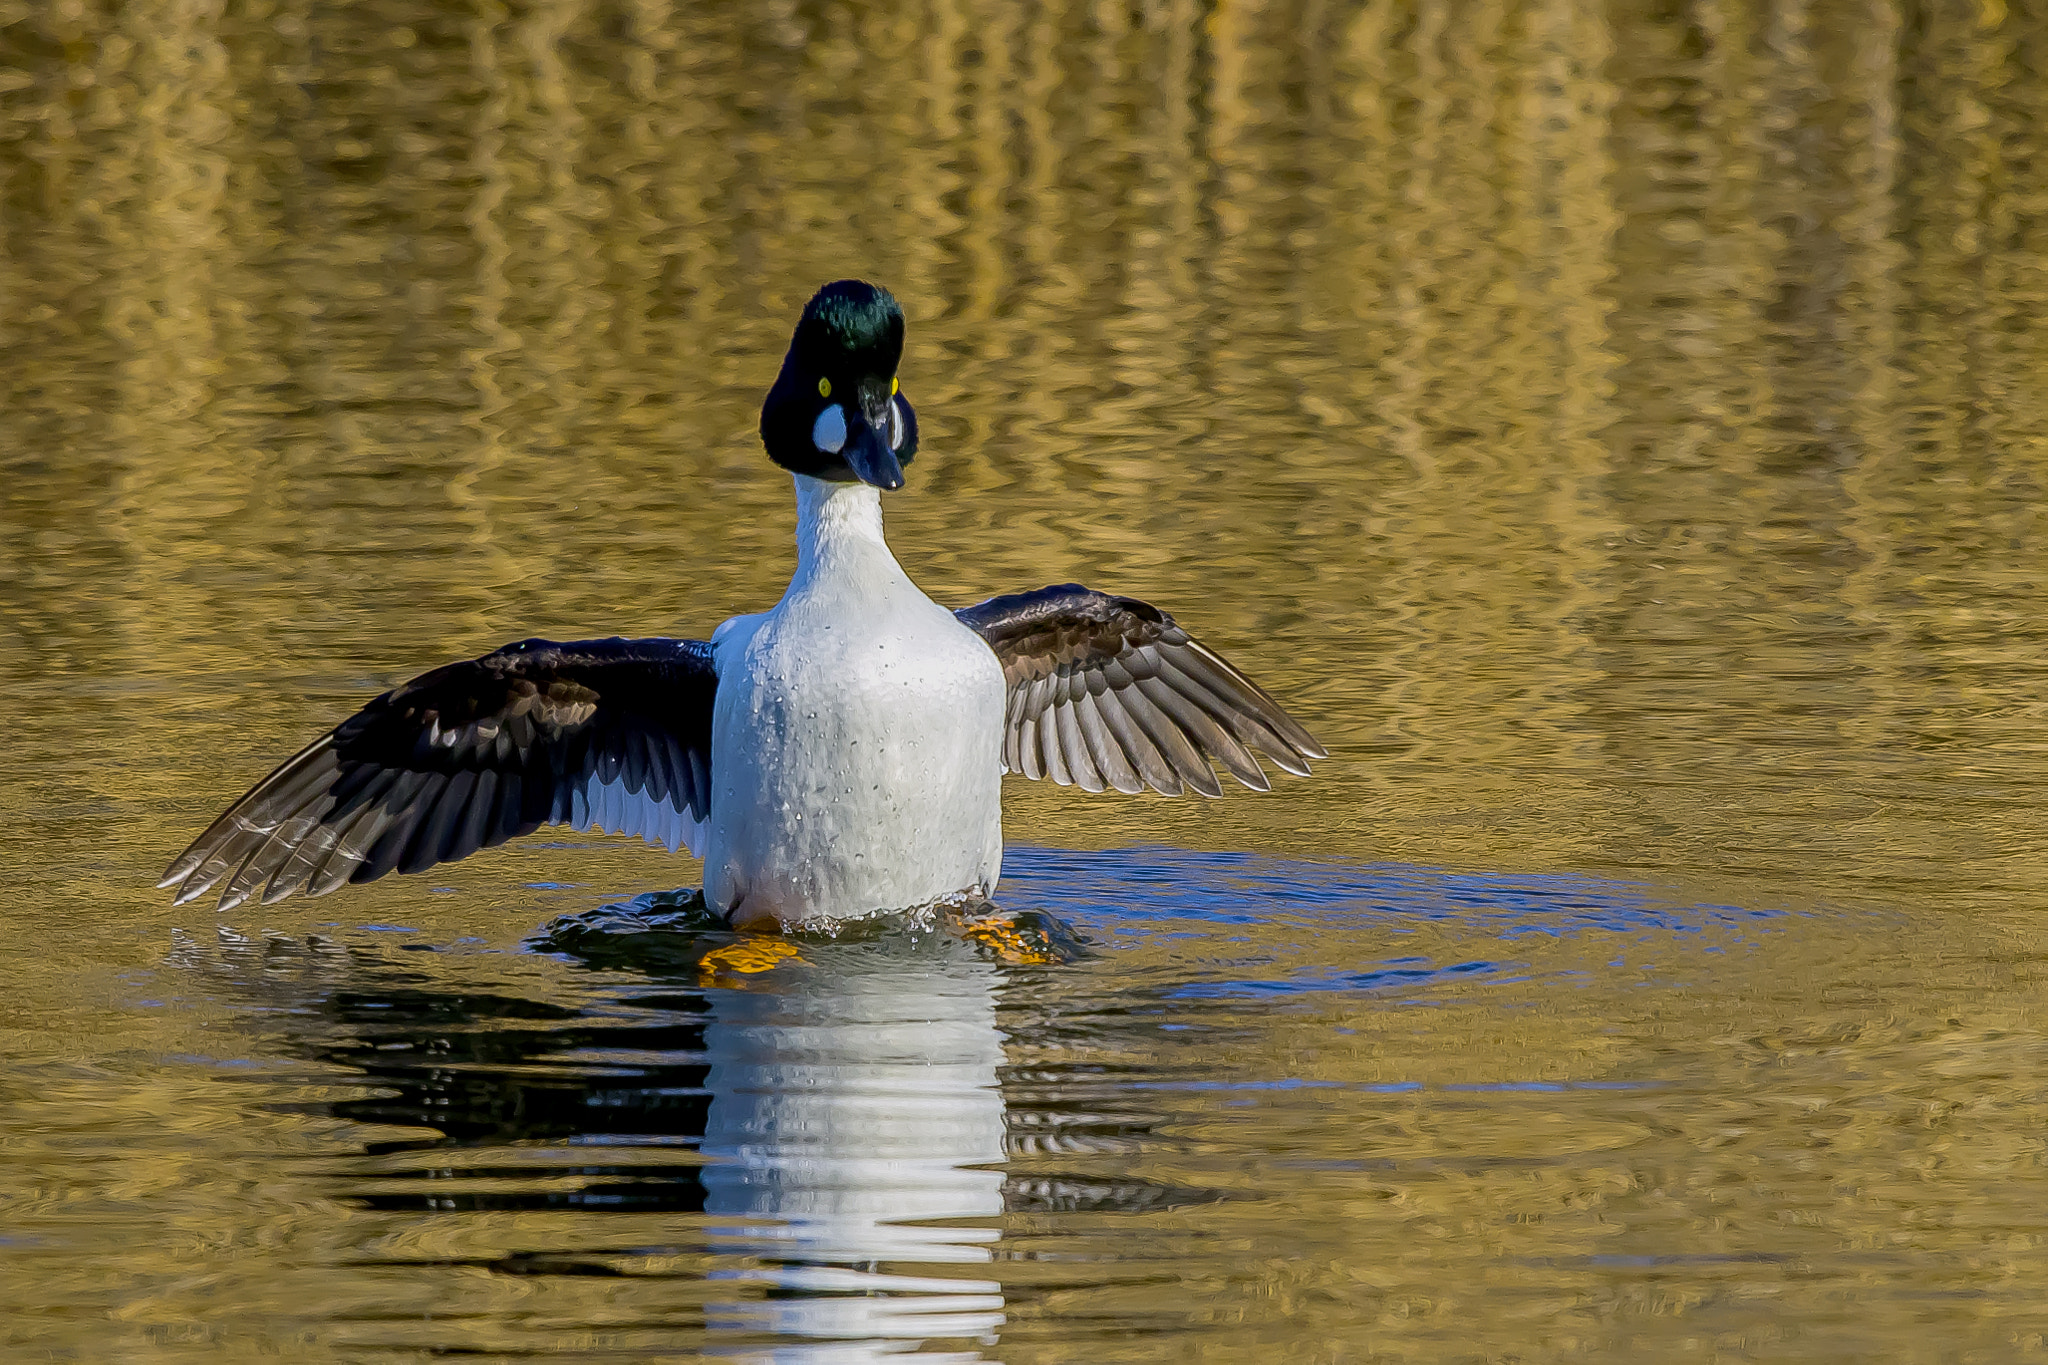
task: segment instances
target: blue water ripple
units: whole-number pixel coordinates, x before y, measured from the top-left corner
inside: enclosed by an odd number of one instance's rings
[[[1586,930],[1695,934],[1711,929],[1734,929],[1787,915],[1784,909],[1682,901],[1651,885],[1570,874],[1464,872],[1396,864],[1310,863],[1235,853],[1148,846],[1104,852],[1080,852],[1014,846],[1006,851],[1002,897],[1006,903],[1038,905],[1074,922],[1102,927],[1171,920],[1237,925],[1289,920],[1320,925],[1470,925],[1509,939],[1524,935],[1560,936]]]

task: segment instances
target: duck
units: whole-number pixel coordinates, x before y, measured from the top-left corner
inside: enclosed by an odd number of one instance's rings
[[[917,417],[897,375],[905,344],[904,312],[888,289],[852,278],[826,284],[805,304],[760,415],[764,452],[795,481],[796,570],[772,609],[725,620],[708,638],[528,639],[429,671],[376,697],[256,782],[173,859],[160,883],[182,905],[218,888],[220,910],[311,895],[446,864],[552,825],[629,835],[702,858],[704,908],[742,931],[814,926],[994,896],[1002,864],[1001,787],[1005,773],[1095,792],[1222,795],[1218,769],[1249,790],[1272,789],[1260,759],[1302,777],[1329,752],[1265,690],[1151,603],[1066,582],[950,610],[931,600],[898,564],[883,535],[882,498],[903,487],[919,444]]]

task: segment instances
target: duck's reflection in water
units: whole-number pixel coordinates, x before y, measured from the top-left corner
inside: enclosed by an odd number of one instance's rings
[[[603,970],[584,993],[467,987],[426,968],[437,959],[377,962],[340,949],[310,978],[322,988],[294,1011],[304,1050],[359,1072],[377,1088],[321,1107],[355,1121],[427,1132],[369,1144],[333,1192],[358,1207],[401,1215],[540,1214],[531,1224],[480,1223],[398,1233],[388,1245],[433,1244],[432,1255],[392,1254],[388,1266],[500,1271],[531,1287],[609,1276],[646,1325],[667,1321],[660,1345],[727,1359],[845,1365],[916,1350],[920,1359],[984,1362],[1006,1315],[999,1282],[970,1268],[992,1262],[1005,1206],[1005,1126],[996,999],[1003,970],[943,935],[808,944],[757,972],[715,965],[731,935],[682,933],[640,916],[607,913],[560,922],[530,946]],[[622,1246],[621,1215],[679,1220],[634,1223]],[[472,1298],[443,1309],[490,1312]],[[563,1224],[560,1214],[605,1215]]]
[[[1000,1232],[994,1221],[1003,1212],[1004,1113],[996,1074],[1003,1055],[995,1017],[996,968],[973,959],[928,960],[916,969],[871,954],[832,955],[837,961],[782,966],[776,991],[711,991],[712,1020],[705,1032],[710,1102],[702,1146],[706,1214],[733,1221],[713,1228],[714,1243],[758,1261],[757,1267],[713,1274],[763,1281],[784,1293],[712,1303],[709,1327],[838,1341],[831,1350],[783,1349],[773,1360],[848,1361],[865,1358],[852,1341],[867,1338],[875,1349],[933,1338],[992,1338],[1004,1318],[1000,1285],[992,1280],[911,1275],[889,1266],[986,1264]]]

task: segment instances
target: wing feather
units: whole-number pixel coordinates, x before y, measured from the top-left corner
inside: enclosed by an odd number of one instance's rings
[[[402,864],[407,871],[416,871],[451,859],[451,848],[466,818],[468,805],[475,789],[477,770],[463,769],[448,779],[436,798],[432,811],[415,832]]]
[[[359,838],[359,830],[365,836],[373,831],[361,829],[374,821],[378,808],[374,803],[366,803],[340,817],[337,823],[323,825],[308,849],[309,863],[304,885],[306,895],[316,897],[328,894],[347,883],[366,858],[367,838]],[[290,893],[287,888],[280,891],[279,900]],[[394,783],[397,775],[391,774]]]
[[[602,812],[605,825],[675,846],[683,833],[701,828],[710,808],[710,718],[717,681],[709,646],[702,641],[609,639],[580,642],[523,641],[473,660],[440,667],[382,695],[281,765],[225,811],[168,867],[163,881],[183,904],[220,886],[224,910],[261,891],[266,904],[297,893],[322,896],[345,884],[452,861],[555,822],[587,823]]]
[[[1204,795],[1218,798],[1224,793],[1212,766],[1181,728],[1152,702],[1137,681],[1118,696],[1128,712],[1157,746],[1180,780]]]
[[[1136,770],[1136,783],[1130,790],[1137,791],[1147,786],[1166,795],[1179,795],[1185,784],[1154,741],[1133,718],[1128,709],[1127,690],[1108,690],[1095,697],[1095,703],[1120,748]]]
[[[1202,682],[1181,671],[1179,659],[1160,659],[1159,676],[1152,680],[1156,687],[1194,703],[1207,712],[1251,767],[1257,767],[1257,761],[1248,751],[1280,745],[1280,739],[1247,712],[1242,712],[1206,688]],[[1153,700],[1159,699],[1159,692],[1153,692]]]
[[[1309,760],[1328,757],[1327,750],[1273,698],[1216,651],[1196,640],[1165,613],[1147,603],[1068,584],[988,600],[955,615],[982,636],[1002,663],[1008,685],[1003,753],[1006,770],[1086,789],[1221,795],[1217,766],[1253,790],[1271,789],[1260,756],[1291,774],[1309,775]]]
[[[1041,755],[1039,735],[1040,717],[1036,712],[1023,711],[1014,732],[1019,763],[1009,767],[1009,771],[1020,772],[1029,779],[1036,780],[1046,775]]]
[[[376,800],[393,787],[401,774],[394,770],[378,771],[372,784],[359,790],[353,803],[328,814],[294,851],[290,860],[265,890],[264,903],[274,903],[301,889],[313,896],[323,895],[346,882],[348,874],[363,860],[359,850],[342,853],[344,843],[377,808]],[[231,909],[237,903],[223,899],[222,908]]]
[[[1104,791],[1107,785],[1096,769],[1082,733],[1075,701],[1069,690],[1062,689],[1063,693],[1054,710],[1060,756],[1074,784],[1091,793]]]
[[[1075,786],[1076,779],[1070,770],[1066,759],[1057,700],[1049,700],[1045,710],[1041,714],[1040,732],[1041,754],[1048,777],[1059,786]]]
[[[1079,692],[1075,703],[1083,734],[1096,767],[1109,785],[1126,794],[1136,794],[1145,788],[1129,757],[1107,724],[1097,697],[1091,688]]]

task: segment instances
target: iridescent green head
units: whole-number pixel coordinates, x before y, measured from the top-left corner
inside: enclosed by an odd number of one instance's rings
[[[918,442],[913,408],[898,390],[897,369],[903,350],[904,320],[901,309],[889,291],[859,280],[840,280],[822,287],[805,306],[779,374],[762,407],[761,436],[771,459],[790,471],[834,481],[861,481],[883,489],[899,489]]]

